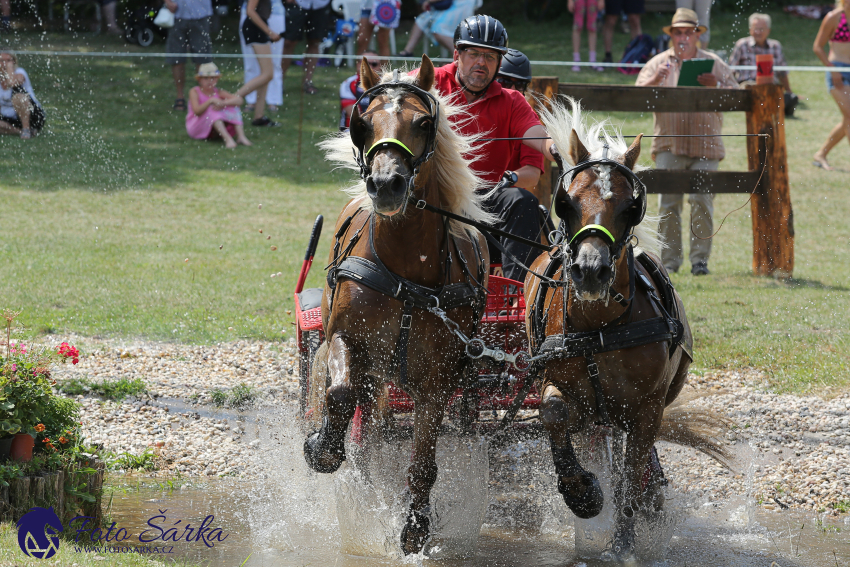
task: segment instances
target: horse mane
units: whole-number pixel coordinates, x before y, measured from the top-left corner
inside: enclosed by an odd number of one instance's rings
[[[429,167],[439,189],[439,203],[431,203],[459,215],[487,224],[492,224],[496,218],[482,207],[486,193],[480,193],[475,190],[486,187],[486,183],[469,166],[477,151],[475,142],[483,135],[465,135],[460,132],[460,127],[473,118],[464,108],[451,102],[433,88],[429,91],[436,98],[440,113],[437,129],[435,154],[424,167]],[[329,135],[317,145],[325,151],[326,159],[337,164],[338,168],[350,169],[359,172],[353,153],[355,147],[348,132],[337,132]],[[343,190],[367,210],[371,210],[372,203],[366,191],[366,182],[358,178]],[[449,224],[451,234],[461,237],[478,232],[472,227],[452,220]],[[399,105],[405,92],[401,89],[390,89],[387,93],[393,104]],[[398,81],[413,84],[417,78],[406,73],[399,73]],[[381,84],[393,80],[392,72],[383,72]]]
[[[629,148],[622,135],[620,129],[613,125],[608,118],[601,120],[591,120],[582,109],[579,101],[567,96],[559,96],[551,105],[551,109],[542,104],[537,108],[540,118],[567,165],[574,166],[570,153],[571,143],[571,131],[575,130],[578,137],[593,159],[602,158],[604,144],[609,147],[609,158],[619,159]],[[634,233],[638,240],[637,252],[646,251],[658,255],[664,246],[663,238],[658,232],[659,216],[646,214],[640,225],[634,227]],[[603,198],[611,198],[605,196],[606,180],[611,171],[598,171],[599,182],[603,193]],[[635,165],[634,171],[648,169],[643,166]],[[602,166],[600,170],[609,169]]]

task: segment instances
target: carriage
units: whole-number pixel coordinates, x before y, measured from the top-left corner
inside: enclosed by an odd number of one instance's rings
[[[528,352],[525,322],[524,284],[501,276],[500,265],[493,265],[489,278],[486,306],[475,338],[487,345],[497,345],[509,358],[501,361],[481,358],[470,370],[474,378],[456,390],[449,405],[451,417],[456,418],[458,426],[467,429],[474,425],[480,430],[503,429],[520,412],[538,409],[540,398],[532,383],[528,365],[520,360],[515,367],[508,359]],[[325,340],[322,324],[321,309],[322,288],[304,288],[322,230],[324,216],[320,215],[315,220],[294,292],[296,340],[299,357],[299,402],[301,415],[309,421],[321,417],[315,414],[321,411],[311,393],[311,378],[315,379],[313,365],[317,351]],[[401,417],[414,411],[414,403],[410,396],[391,382],[387,387],[386,398],[390,415]],[[352,439],[360,439],[362,408],[357,409],[351,435]],[[397,425],[404,427],[405,421],[398,418]]]

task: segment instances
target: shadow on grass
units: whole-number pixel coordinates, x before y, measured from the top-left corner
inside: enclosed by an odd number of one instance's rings
[[[785,281],[786,286],[790,288],[806,288],[830,291],[839,291],[843,292],[850,291],[849,287],[838,285],[833,286],[831,285],[825,284],[816,280],[792,278]]]

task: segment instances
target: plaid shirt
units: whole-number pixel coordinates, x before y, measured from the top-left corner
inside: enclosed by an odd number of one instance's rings
[[[730,65],[735,66],[756,66],[756,55],[769,54],[773,55],[775,66],[786,66],[781,44],[778,40],[766,39],[766,46],[759,46],[750,35],[737,41],[730,57]],[[756,79],[756,70],[739,70],[735,72],[738,82],[741,82]],[[787,75],[786,71],[774,71],[777,77]]]
[[[702,159],[712,159],[721,160],[726,156],[722,138],[705,135],[721,134],[723,119],[722,112],[655,112],[654,117],[654,135],[659,136],[652,139],[651,150],[652,160],[660,152],[668,151],[674,154]],[[640,72],[636,82],[636,86],[647,86],[659,67],[669,66],[670,72],[665,80],[658,86],[669,87],[677,86],[682,62],[676,57],[672,48],[653,57]],[[695,58],[706,59],[710,58],[715,60],[712,72],[718,79],[720,88],[739,88],[731,70],[718,56],[713,53],[698,49]],[[666,135],[683,135],[703,135],[691,138],[678,138],[660,137]]]

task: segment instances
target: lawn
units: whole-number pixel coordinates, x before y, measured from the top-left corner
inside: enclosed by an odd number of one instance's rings
[[[322,286],[324,259],[330,247],[330,226],[346,199],[338,190],[346,173],[333,173],[314,144],[338,125],[338,85],[351,71],[321,67],[315,76],[320,95],[300,96],[300,69],[293,67],[286,81],[286,104],[274,117],[284,125],[277,129],[247,129],[256,146],[230,151],[218,144],[193,141],[184,134],[183,115],[169,110],[175,94],[169,69],[161,58],[21,56],[48,115],[48,130],[29,143],[10,136],[0,138],[3,163],[0,169],[0,306],[24,310],[20,319],[34,331],[146,338],[205,343],[244,338],[275,340],[292,336],[291,295],[312,221],[318,213],[326,215],[326,228],[308,285]],[[749,365],[768,370],[777,390],[837,393],[849,385],[847,267],[850,262],[849,146],[843,142],[830,157],[838,171],[827,172],[811,167],[811,157],[838,118],[837,108],[825,89],[821,72],[791,74],[791,83],[803,102],[786,126],[795,230],[795,279],[785,282],[751,276],[752,241],[749,205],[730,215],[714,241],[710,277],[694,278],[685,269],[673,279],[685,301],[696,338],[695,369]],[[569,60],[569,22],[564,17],[549,23],[510,22],[511,45],[524,50],[533,60]],[[91,35],[20,33],[12,47],[27,50],[144,52],[114,39]],[[790,65],[818,64],[810,49],[819,23],[774,13],[773,37],[783,40]],[[712,48],[730,50],[735,39],[746,33],[746,15],[712,14]],[[558,75],[562,81],[632,84],[634,77],[610,71],[571,73],[567,67],[537,66],[535,75]],[[652,114],[618,113],[611,116],[628,133],[651,132]],[[240,59],[220,59],[223,89],[235,90],[242,76]],[[724,169],[744,170],[747,160],[742,139],[728,141]],[[747,195],[725,195],[714,200],[717,220],[745,203]],[[724,132],[745,133],[744,115],[729,113]],[[655,34],[670,16],[653,14],[644,18],[644,30]],[[234,39],[223,32],[215,41],[218,53],[238,52]],[[628,36],[617,34],[615,52],[621,53]],[[223,28],[232,34],[236,23],[227,20]],[[148,53],[164,51],[160,41]],[[642,161],[649,166],[648,143]]]

